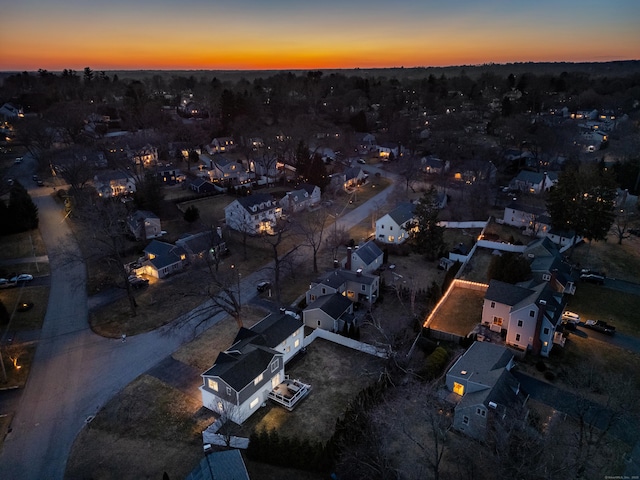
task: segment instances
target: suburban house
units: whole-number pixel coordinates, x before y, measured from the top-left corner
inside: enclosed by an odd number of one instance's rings
[[[200,388],[203,406],[240,425],[255,412],[269,398],[273,398],[270,394],[286,380],[284,372],[285,364],[302,349],[304,332],[302,320],[286,313],[271,314],[249,329],[242,327],[230,348],[218,355],[213,366],[202,374],[203,384]]]
[[[342,261],[342,266],[345,270],[357,272],[372,273],[379,269],[382,265],[384,261],[384,254],[382,251],[373,240],[372,240],[354,248],[348,247],[347,250],[347,257]]]
[[[576,237],[575,232],[553,228],[551,225],[551,219],[547,212],[545,207],[529,204],[515,200],[506,205],[503,215],[503,223],[516,227],[521,229],[524,234],[534,237],[542,238],[547,237],[554,243],[560,246],[568,246],[583,239],[579,236]]]
[[[547,282],[556,292],[569,294],[571,295],[575,294],[576,286],[572,274],[572,267],[563,261],[563,257],[559,250],[558,246],[548,237],[535,240],[527,245],[524,254],[529,261],[533,279],[536,283]]]
[[[249,170],[253,172],[256,177],[268,177],[268,179],[274,179],[278,177],[280,173],[277,167],[277,161],[274,159],[257,158],[249,161]]]
[[[507,348],[493,343],[483,342],[474,342],[469,348],[454,364],[446,374],[446,388],[451,394],[446,398],[455,404],[453,428],[477,440],[484,441],[492,428],[496,428],[509,415],[519,416],[524,414],[522,408],[525,400],[521,398],[519,381],[509,372],[515,365],[513,353]]]
[[[317,186],[305,183],[300,185],[294,190],[286,193],[286,194],[280,201],[280,205],[284,211],[293,213],[301,211],[320,203],[321,199],[321,190]]]
[[[399,145],[395,143],[388,142],[384,142],[376,146],[378,153],[379,157],[383,159],[388,161],[390,158],[392,156],[397,159],[399,154]]]
[[[152,240],[143,251],[145,256],[141,263],[142,267],[141,269],[142,273],[160,279],[182,270],[187,259],[187,255],[183,248],[169,243],[156,240]]]
[[[0,108],[0,118],[1,118],[7,121],[15,120],[19,117],[24,117],[24,113],[22,107],[17,106],[9,102],[3,104]]]
[[[187,253],[187,257],[190,262],[196,262],[200,260],[215,261],[227,252],[226,242],[222,239],[222,230],[219,226],[216,231],[210,230],[193,234],[186,234],[182,236],[176,241],[176,245],[182,248]]]
[[[345,324],[354,324],[355,319],[353,313],[353,303],[345,296],[339,293],[334,293],[320,296],[310,303],[303,311],[303,319],[305,326],[312,328],[319,328],[335,332],[339,332],[343,329]]]
[[[212,452],[208,452],[200,461],[198,465],[189,473],[185,480],[250,480],[248,472],[241,453],[239,449],[231,449]]]
[[[374,149],[376,144],[376,138],[374,134],[368,133],[356,133],[355,138],[356,148],[359,154],[366,154]]]
[[[157,169],[156,176],[161,183],[165,185],[174,185],[185,180],[186,176],[178,169],[166,167],[162,167]]]
[[[542,172],[542,173],[523,170],[518,173],[518,174],[510,183],[511,188],[525,192],[536,194],[539,194],[549,190],[553,186],[557,184],[558,176],[556,172]]]
[[[314,303],[317,299],[326,295],[331,295],[338,293],[344,296],[354,303],[375,303],[379,295],[379,276],[362,272],[358,272],[340,269],[336,269],[325,274],[311,283],[309,290],[306,293],[306,302],[308,306]]]
[[[505,208],[503,215],[503,223],[513,226],[522,230],[524,234],[536,237],[545,237],[551,228],[551,219],[547,213],[545,207],[529,204],[516,200],[512,200]]]
[[[341,185],[344,190],[348,192],[353,189],[362,184],[366,181],[367,175],[365,171],[359,166],[353,167],[347,167],[340,173],[332,175],[332,182],[337,182]]]
[[[149,144],[148,144],[136,149],[128,149],[127,155],[131,162],[136,165],[147,167],[156,165],[158,162],[158,152],[157,148]]]
[[[210,182],[203,178],[197,178],[192,180],[189,185],[189,189],[197,193],[211,193],[216,191],[214,184]]]
[[[207,151],[211,154],[227,152],[234,150],[236,147],[234,140],[230,137],[217,137],[212,140],[210,144],[205,147]]]
[[[501,332],[505,337],[506,344],[522,351],[530,351],[534,354],[548,357],[554,343],[564,347],[564,337],[557,329],[561,324],[561,319],[563,307],[562,295],[550,288],[546,281],[530,288],[515,285],[492,279],[485,294],[482,315],[482,323],[490,327],[492,331]]]
[[[415,205],[409,202],[399,204],[395,209],[375,221],[375,237],[379,242],[389,244],[402,244],[410,237],[411,225],[414,220],[414,215]]]
[[[158,237],[163,235],[160,218],[152,212],[144,210],[137,210],[130,215],[127,220],[127,224],[129,229],[136,240],[147,240]]]
[[[94,186],[100,196],[106,198],[136,193],[136,179],[130,174],[123,171],[110,171],[98,174],[94,178]]]
[[[265,232],[270,234],[273,230],[273,227],[281,216],[282,209],[273,198],[270,194],[259,193],[250,195],[246,197],[240,197],[225,207],[225,219],[228,227],[241,232],[248,233],[253,235]]]
[[[421,165],[425,173],[430,174],[440,174],[448,172],[450,167],[450,161],[444,161],[435,157],[429,156],[421,158]]]
[[[209,163],[209,177],[220,182],[226,182],[232,184],[240,184],[245,183],[250,180],[251,176],[246,171],[242,164],[221,155],[214,155]]]

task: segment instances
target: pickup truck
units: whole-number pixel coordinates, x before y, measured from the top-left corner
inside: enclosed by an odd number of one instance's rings
[[[586,320],[584,326],[593,330],[610,335],[613,335],[615,332],[615,326],[611,325],[604,321],[600,320]]]

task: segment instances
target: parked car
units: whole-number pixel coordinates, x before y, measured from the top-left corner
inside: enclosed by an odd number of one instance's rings
[[[41,187],[42,186],[44,186],[44,181],[40,179],[37,180],[37,185]]]
[[[33,280],[33,276],[29,274],[18,274],[20,275],[15,276],[10,279],[10,282],[24,282],[31,281]]]
[[[580,318],[578,314],[570,311],[564,311],[562,315],[562,321],[566,323],[576,324],[580,322]]]
[[[17,157],[14,162],[15,164],[19,164],[22,163],[22,157]]]
[[[262,281],[257,285],[257,289],[260,293],[264,292],[270,288],[271,288],[271,283],[267,281]]]
[[[37,182],[39,180],[39,176],[36,174],[35,173],[32,177],[32,180]]]
[[[600,285],[604,285],[605,277],[601,275],[594,273],[587,273],[589,274],[584,274],[580,275],[580,279],[583,281]]]
[[[596,331],[610,335],[614,334],[616,329],[615,326],[609,324],[605,321],[599,320],[586,320],[585,327]]]
[[[0,288],[5,288],[13,285],[11,283],[9,280],[9,279],[4,278],[0,278]]]
[[[357,163],[362,164],[366,164],[366,160],[365,160],[361,158],[357,160]]]

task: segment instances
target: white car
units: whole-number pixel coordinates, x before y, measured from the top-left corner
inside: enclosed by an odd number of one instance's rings
[[[33,280],[33,276],[29,274],[20,274],[10,279],[10,282],[22,282],[31,281]]]
[[[564,311],[562,315],[562,321],[564,322],[576,324],[580,322],[580,318],[578,314],[570,311]]]

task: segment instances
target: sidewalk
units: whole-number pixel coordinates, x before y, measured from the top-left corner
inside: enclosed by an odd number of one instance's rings
[[[12,259],[0,260],[0,266],[10,265],[14,265],[26,263],[48,263],[49,261],[48,255],[42,255],[44,256],[14,258]]]

